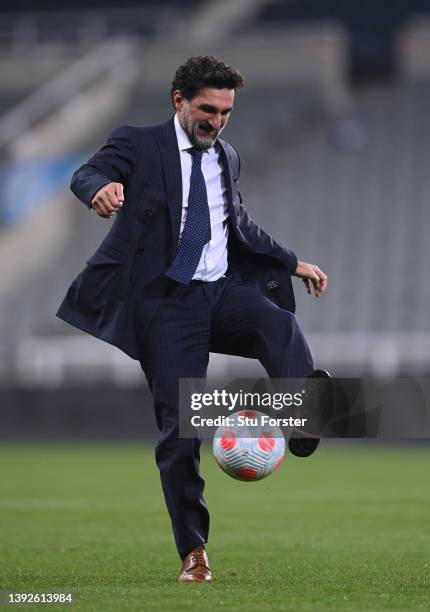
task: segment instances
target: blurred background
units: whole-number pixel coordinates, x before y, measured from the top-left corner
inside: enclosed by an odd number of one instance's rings
[[[168,92],[175,69],[190,55],[214,54],[238,68],[247,79],[223,136],[237,147],[242,158],[241,192],[249,212],[267,231],[296,251],[300,259],[317,263],[329,276],[329,291],[318,301],[307,296],[301,282],[295,281],[297,312],[318,365],[338,376],[428,376],[430,372],[430,288],[428,266],[430,259],[430,7],[424,0],[361,0],[206,0],[124,0],[120,6],[112,0],[85,2],[38,1],[3,0],[0,7],[0,292],[0,439],[139,439],[156,435],[150,396],[139,364],[117,350],[59,321],[54,315],[69,285],[108,231],[110,222],[88,211],[69,191],[71,173],[103,144],[109,132],[119,124],[151,124],[166,120],[173,114]],[[265,375],[258,362],[213,354],[208,374]]]

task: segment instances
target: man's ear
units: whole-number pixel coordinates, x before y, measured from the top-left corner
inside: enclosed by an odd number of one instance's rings
[[[176,90],[172,92],[172,101],[175,108],[178,111],[182,110],[182,106],[184,101],[184,99],[180,91]]]

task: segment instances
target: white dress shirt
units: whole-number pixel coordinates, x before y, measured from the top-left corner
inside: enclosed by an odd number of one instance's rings
[[[204,246],[200,260],[193,278],[194,280],[215,281],[225,274],[228,266],[227,253],[228,225],[227,220],[229,216],[225,182],[222,165],[218,153],[213,146],[203,152],[201,167],[205,181],[209,207],[211,230],[211,241]],[[193,147],[188,136],[180,124],[177,115],[175,115],[174,122],[180,155],[182,179],[182,211],[180,233],[181,237],[187,214],[192,162],[192,157],[187,150]]]

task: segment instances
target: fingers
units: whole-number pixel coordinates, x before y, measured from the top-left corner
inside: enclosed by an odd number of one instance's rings
[[[309,279],[305,278],[304,277],[303,281],[305,285],[306,290],[309,295],[311,295],[311,292],[310,283]]]
[[[115,190],[118,201],[119,202],[122,204],[124,200],[124,196],[123,185],[120,183],[115,183]]]
[[[303,279],[306,286],[306,288],[307,292],[310,296],[312,292],[311,289],[311,282],[314,292],[315,296],[318,298],[320,294],[320,290],[319,285],[320,280],[318,276],[313,276],[313,277],[305,279]]]
[[[326,275],[324,275],[324,277],[320,280],[320,284],[319,288],[321,293],[322,293],[326,290],[328,283],[328,279]]]
[[[313,274],[311,278],[311,281],[313,286],[315,297],[319,298],[320,294],[320,288],[319,290],[320,284],[320,276],[315,272],[317,271],[313,270]]]
[[[307,264],[303,263],[303,273],[304,275],[302,279],[306,287],[306,290],[309,295],[311,294],[311,288],[310,283],[312,283],[315,295],[318,299],[322,293],[326,290],[328,281],[327,275],[317,266],[313,264]]]
[[[93,207],[96,211],[98,215],[105,218],[109,218],[115,214],[115,210],[110,203],[106,203],[106,201],[103,201],[98,200],[94,201],[93,201],[92,205]]]
[[[109,218],[116,214],[123,204],[124,198],[123,185],[119,183],[109,183],[99,190],[94,197],[91,203],[92,207],[96,210],[97,214],[105,218]]]
[[[315,293],[316,297],[318,297],[326,290],[328,281],[327,275],[318,268],[320,267],[315,266],[315,273],[316,277],[315,282],[314,288],[315,286]]]

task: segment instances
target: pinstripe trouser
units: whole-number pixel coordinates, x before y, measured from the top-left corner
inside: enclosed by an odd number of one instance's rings
[[[182,559],[192,550],[207,541],[209,529],[209,512],[203,496],[204,482],[199,470],[200,456],[200,439],[179,438],[179,422],[178,409],[179,401],[178,378],[205,378],[212,338],[219,340],[225,338],[241,347],[240,353],[259,359],[271,378],[301,378],[309,375],[313,368],[313,361],[301,328],[293,314],[276,306],[265,297],[243,283],[239,275],[235,273],[213,282],[186,286],[172,282],[171,289],[161,302],[144,336],[138,343],[144,368],[154,399],[155,414],[160,436],[155,453],[166,503],[170,516],[178,552]]]

